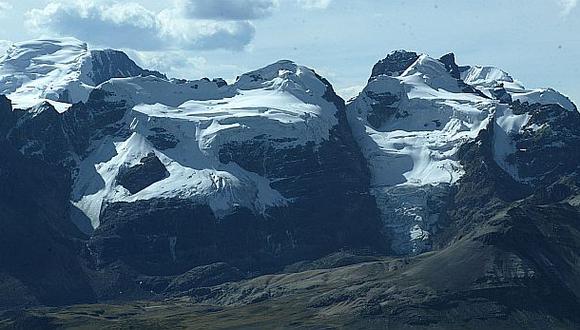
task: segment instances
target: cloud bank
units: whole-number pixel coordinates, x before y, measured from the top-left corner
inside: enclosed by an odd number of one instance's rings
[[[325,9],[329,7],[329,6],[332,2],[332,0],[297,0],[299,5],[303,8],[308,10],[321,9]]]
[[[26,15],[28,28],[40,35],[53,34],[76,37],[94,44],[118,48],[130,48],[138,50],[173,49],[201,50],[218,48],[238,50],[242,49],[251,42],[255,33],[255,28],[248,19],[262,10],[260,6],[255,6],[255,11],[247,8],[237,14],[240,19],[226,19],[227,15],[232,16],[233,12],[223,15],[221,20],[210,19],[210,12],[191,12],[192,8],[185,7],[198,1],[177,1],[175,6],[156,13],[135,2],[83,0],[74,2],[68,1],[54,1],[41,8],[31,9]],[[213,0],[217,3],[225,0]]]
[[[578,2],[578,0],[558,0],[558,2],[562,10],[562,15],[566,16],[577,6]]]
[[[0,1],[0,15],[2,15],[7,11],[11,10],[13,8],[12,5],[4,1]]]
[[[181,9],[187,17],[201,19],[226,20],[250,20],[263,18],[271,15],[278,6],[278,0],[210,0],[177,0],[177,7]]]
[[[26,25],[37,36],[72,36],[95,45],[144,51],[163,50],[211,50],[218,49],[241,50],[251,43],[257,31],[251,21],[271,16],[279,8],[281,0],[178,0],[168,1],[168,7],[158,12],[153,11],[134,1],[108,0],[52,0],[43,7],[29,10],[26,14]],[[333,0],[292,0],[300,7],[307,10],[326,9]],[[0,13],[11,6],[4,1],[0,1]]]

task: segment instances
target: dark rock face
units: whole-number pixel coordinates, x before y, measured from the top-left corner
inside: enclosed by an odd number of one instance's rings
[[[5,95],[0,95],[0,137],[5,137],[8,131],[14,126],[15,122],[15,116],[14,116],[11,102]]]
[[[90,113],[91,127],[93,130],[106,127],[107,126],[113,124],[122,119],[128,109],[127,102],[126,100],[120,100],[113,102],[108,100],[110,93],[101,89],[95,89],[90,95],[85,107],[81,105],[76,106],[77,111],[86,111],[87,108]],[[74,109],[75,105],[70,110],[64,113],[67,113]]]
[[[510,203],[529,195],[530,188],[517,182],[500,168],[494,160],[493,155],[493,132],[494,126],[492,122],[486,129],[481,131],[476,140],[463,146],[458,155],[466,172],[454,189],[447,211],[447,220],[451,222],[451,227],[445,228],[439,235],[439,247],[444,246],[449,243],[450,235],[465,235],[476,228],[480,222],[486,221]]]
[[[401,99],[399,95],[395,95],[388,92],[378,93],[368,90],[365,94],[372,100],[371,109],[368,114],[367,118],[368,122],[373,128],[378,129],[392,117],[399,118],[406,116],[397,107],[398,103]]]
[[[92,71],[90,75],[96,86],[112,78],[122,78],[138,76],[147,76],[152,75],[160,78],[167,79],[166,76],[156,71],[145,70],[140,67],[124,53],[125,52],[110,49],[100,50],[91,51],[92,65]]]
[[[512,98],[511,96],[502,85],[500,85],[492,90],[491,93],[493,97],[494,98],[500,101],[500,103],[511,104],[512,102]]]
[[[489,97],[477,89],[465,83],[461,78],[461,73],[470,67],[460,67],[456,62],[455,53],[449,53],[442,56],[439,60],[445,67],[452,77],[456,79],[459,87],[463,92],[468,93],[475,94],[481,97],[485,98],[489,98]],[[505,100],[506,95],[501,95]],[[511,99],[509,94],[505,93]]]
[[[108,93],[100,89],[95,89],[90,95],[87,102],[74,104],[70,109],[62,113],[58,113],[52,105],[46,102],[40,104],[31,109],[13,111],[8,100],[2,96],[6,100],[0,104],[0,135],[5,136],[12,145],[28,156],[43,160],[54,165],[63,166],[69,170],[73,170],[75,163],[75,154],[83,157],[92,139],[98,139],[111,134],[119,134],[120,127],[115,127],[115,123],[122,119],[128,109],[125,101],[111,102],[107,100]]]
[[[0,139],[0,238],[0,293],[0,307],[12,307],[36,305],[56,305],[89,302],[94,301],[94,294],[83,271],[79,253],[82,248],[82,234],[68,220],[67,213],[70,188],[67,173],[44,162],[25,158],[4,139]]]
[[[71,147],[61,119],[62,117],[53,106],[46,102],[36,106],[30,110],[18,110],[13,113],[16,119],[16,123],[9,132],[8,137],[11,144],[27,155],[33,155],[37,158],[52,164],[56,164],[66,166],[70,166],[69,152],[71,151]]]
[[[557,105],[523,104],[514,101],[511,106],[515,114],[527,113],[531,116],[523,132],[516,139],[516,151],[509,160],[518,166],[520,176],[534,178],[535,183],[544,186],[551,184],[566,175],[573,173],[580,173],[580,133],[578,129],[580,125],[580,114],[576,111],[568,111]]]
[[[233,143],[220,151],[220,159],[223,163],[232,161],[246,169],[257,173],[274,181],[272,187],[293,201],[291,207],[271,210],[273,228],[282,228],[281,235],[271,237],[281,239],[281,256],[286,254],[285,250],[289,250],[304,259],[321,256],[341,247],[370,247],[376,249],[384,249],[384,243],[378,229],[380,225],[377,208],[373,199],[369,192],[370,176],[362,155],[356,145],[347,123],[344,102],[334,94],[329,84],[325,98],[337,105],[339,125],[331,131],[329,140],[316,147],[309,145],[290,151],[277,149],[266,138],[244,143]]]
[[[456,188],[453,201],[449,207],[449,219],[452,219],[453,227],[447,231],[457,235],[464,235],[516,201],[524,199],[529,202],[520,207],[525,209],[534,205],[559,202],[578,193],[578,174],[580,154],[578,135],[575,128],[579,125],[580,113],[566,110],[556,105],[523,105],[516,102],[511,105],[515,114],[530,113],[530,119],[523,132],[514,137],[516,142],[516,151],[510,159],[518,168],[520,176],[526,178],[526,183],[517,182],[497,165],[493,157],[493,130],[498,128],[491,124],[479,134],[477,140],[462,147],[459,156],[466,171]],[[544,128],[531,129],[533,125]]]
[[[124,116],[126,109],[123,101],[118,104],[105,102],[103,92],[99,90],[94,90],[87,104],[79,103],[74,105],[64,113],[58,113],[53,106],[46,102],[27,110],[17,110],[5,115],[7,122],[11,121],[13,123],[10,127],[5,129],[7,138],[12,145],[28,156],[40,159],[54,165],[63,166],[69,170],[73,169],[75,165],[75,155],[83,156],[89,146],[91,139],[98,139],[107,134],[115,133],[120,129],[112,125]]]
[[[209,207],[204,205],[196,205],[186,200],[167,199],[159,200],[138,201],[131,203],[113,203],[105,206],[101,215],[101,224],[90,239],[89,246],[97,267],[104,268],[118,260],[146,275],[171,275],[180,274],[196,266],[209,264],[221,261],[234,261],[233,265],[243,267],[248,272],[270,267],[275,261],[264,252],[260,254],[260,247],[266,239],[263,219],[258,218],[248,210],[242,209],[218,222]]]
[[[227,86],[227,82],[224,79],[220,78],[215,78],[211,81],[214,82],[218,88],[220,88],[226,86]]]
[[[371,76],[369,81],[375,78],[380,75],[397,76],[401,74],[419,58],[418,54],[414,52],[408,52],[403,50],[399,50],[390,54],[384,59],[380,61],[373,67]]]
[[[454,53],[450,53],[443,55],[439,60],[440,62],[444,64],[447,70],[451,75],[453,77],[457,79],[460,79],[461,72],[459,66],[456,64],[455,55]]]
[[[154,183],[165,179],[169,174],[165,167],[153,152],[140,160],[141,163],[132,167],[124,169],[121,169],[117,179],[118,183],[134,194],[144,189]]]
[[[156,149],[160,150],[164,150],[173,148],[177,146],[180,141],[174,136],[161,127],[157,127],[150,130],[156,133],[147,136],[147,140],[151,142]]]

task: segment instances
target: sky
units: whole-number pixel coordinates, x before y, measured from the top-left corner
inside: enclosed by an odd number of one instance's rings
[[[329,80],[344,99],[356,95],[368,80],[372,66],[389,52],[398,49],[412,50],[436,57],[454,51],[459,65],[492,65],[502,68],[529,88],[552,87],[569,96],[580,105],[580,7],[577,0],[292,0],[20,0],[0,0],[0,52],[14,42],[38,38],[72,36],[87,42],[91,47],[124,49],[139,65],[166,73],[171,77],[192,79],[221,77],[231,82],[242,73],[262,67],[281,59],[289,59],[314,69]]]

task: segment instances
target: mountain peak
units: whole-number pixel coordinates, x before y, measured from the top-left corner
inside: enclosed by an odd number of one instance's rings
[[[92,65],[92,71],[90,75],[95,86],[100,84],[112,78],[122,78],[143,75],[152,75],[163,79],[167,79],[167,76],[156,71],[145,70],[139,66],[125,53],[121,51],[112,49],[104,49],[102,50],[93,50],[90,52]]]
[[[61,39],[39,39],[14,43],[7,51],[5,55],[0,59],[4,70],[9,70],[13,72],[17,72],[24,70],[32,64],[31,61],[35,59],[42,59],[46,62],[51,62],[70,63],[74,61],[76,57],[81,56],[87,52],[88,48],[87,44],[73,38],[63,38]]]
[[[455,55],[454,53],[450,52],[440,57],[439,61],[444,64],[446,68],[453,77],[457,79],[460,79],[460,73],[461,75],[460,69],[456,62]]]
[[[15,108],[29,108],[40,102],[48,101],[61,112],[69,108],[72,103],[85,102],[94,87],[112,78],[122,78],[143,75],[152,75],[166,79],[161,73],[142,69],[123,52],[109,49],[103,50],[89,50],[87,44],[74,38],[61,38],[59,39],[40,39],[15,43],[0,60],[0,93],[5,94],[11,99],[14,104]]]
[[[239,77],[238,80],[240,82],[244,80],[249,78],[253,81],[262,81],[271,80],[279,76],[281,71],[288,71],[292,73],[297,73],[298,65],[292,61],[288,60],[280,60],[278,61],[256,70],[248,72]]]
[[[373,67],[371,76],[369,80],[370,80],[380,75],[397,76],[402,73],[419,58],[419,54],[415,52],[408,51],[404,50],[395,50],[387,55],[384,59],[381,60]]]
[[[300,95],[304,96],[309,95],[316,95],[321,96],[325,94],[327,87],[325,82],[311,69],[307,67],[299,65],[290,60],[280,60],[276,62],[259,69],[244,74],[239,77],[235,84],[236,87],[243,90],[268,87],[274,89],[281,89],[290,90],[296,96]]]

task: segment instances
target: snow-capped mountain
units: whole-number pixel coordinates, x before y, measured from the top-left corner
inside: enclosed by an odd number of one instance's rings
[[[577,307],[580,293],[580,221],[580,114],[571,100],[551,89],[528,89],[505,72],[494,67],[458,66],[452,53],[438,58],[406,51],[395,51],[375,65],[366,88],[346,106],[328,81],[309,68],[285,59],[241,75],[230,85],[222,79],[177,80],[139,67],[121,51],[93,50],[74,38],[24,42],[14,45],[0,61],[0,107],[0,232],[5,239],[0,240],[0,306],[52,305],[113,300],[179,297],[198,303],[233,305],[252,304],[299,294],[298,306],[323,316],[388,315],[404,325],[448,311],[450,320],[460,313],[468,320],[502,317],[522,301],[535,300],[534,310],[515,315],[516,320],[538,317],[540,325],[555,306],[566,312]]]
[[[72,104],[86,101],[92,89],[103,82],[115,77],[126,77],[153,74],[163,78],[159,73],[141,69],[122,52],[113,50],[89,50],[87,44],[73,38],[64,38],[51,40],[36,40],[14,44],[0,60],[0,93],[8,96],[11,100],[14,107],[24,109],[32,107],[42,101],[47,101],[60,112],[65,111]]]
[[[388,236],[392,239],[392,249],[399,254],[416,254],[429,250],[440,219],[444,212],[450,189],[465,173],[458,154],[463,145],[476,139],[482,130],[493,126],[493,155],[497,164],[517,181],[535,180],[524,175],[513,161],[517,137],[523,133],[549,126],[548,120],[543,119],[541,123],[532,120],[532,111],[525,107],[555,105],[561,113],[577,112],[575,105],[566,97],[552,89],[528,90],[502,70],[492,67],[467,66],[459,67],[455,62],[455,57],[452,53],[436,59],[423,54],[396,50],[374,66],[368,84],[358,97],[349,104],[349,119],[356,138],[369,164],[372,175],[372,191],[377,201]]]
[[[224,148],[233,143],[244,144],[257,138],[278,141],[276,148],[290,149],[312,143],[318,144],[329,139],[331,127],[337,125],[336,106],[323,98],[328,88],[312,71],[291,62],[282,61],[257,71],[245,74],[232,86],[220,86],[204,81],[176,85],[155,77],[138,77],[126,79],[115,79],[98,88],[111,93],[104,99],[108,102],[120,99],[134,105],[117,124],[125,128],[124,137],[106,137],[90,147],[89,155],[79,165],[80,170],[73,194],[73,201],[91,220],[94,228],[99,226],[99,216],[103,202],[129,202],[159,198],[176,198],[196,200],[210,206],[216,217],[222,218],[237,208],[244,207],[258,214],[267,214],[267,208],[287,205],[288,199],[271,187],[272,181],[285,178],[266,178],[242,168],[234,162],[222,163],[219,158]],[[122,169],[137,166],[148,154],[154,154],[168,171],[167,176],[138,191],[130,192],[117,182]]]
[[[241,260],[258,257],[267,261],[252,268],[256,271],[341,247],[382,246],[376,209],[368,191],[368,172],[348,126],[344,103],[334,92],[329,83],[312,70],[289,61],[282,61],[242,75],[230,86],[222,79],[189,81],[169,80],[160,74],[141,69],[123,55],[103,56],[114,51],[88,51],[85,44],[68,40],[20,43],[10,50],[0,67],[6,68],[18,57],[18,63],[27,62],[18,72],[25,72],[28,80],[22,86],[36,86],[31,91],[21,86],[7,96],[18,99],[13,108],[24,105],[18,100],[27,99],[33,106],[5,114],[8,123],[6,137],[21,153],[65,168],[71,177],[70,218],[81,230],[91,236],[89,246],[99,265],[130,257],[127,262],[145,272],[183,269],[225,257],[243,268],[251,265]],[[46,89],[54,90],[57,82],[61,94],[76,97],[63,103],[62,98],[47,98]],[[42,78],[37,67],[43,60],[50,69]],[[77,99],[76,86],[81,86],[87,94]]]

